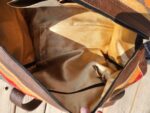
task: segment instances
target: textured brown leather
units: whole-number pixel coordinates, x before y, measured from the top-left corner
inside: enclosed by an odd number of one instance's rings
[[[23,100],[25,96],[25,94],[14,88],[11,93],[10,96],[10,100],[16,105],[20,107],[25,110],[31,111],[38,107],[42,102],[42,101],[35,99],[34,99],[27,103],[23,103]]]

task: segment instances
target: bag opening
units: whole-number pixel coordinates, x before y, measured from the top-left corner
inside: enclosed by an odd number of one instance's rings
[[[67,3],[62,6],[47,8],[41,8],[17,10],[20,16],[16,15],[16,13],[12,13],[20,19],[24,19],[25,27],[20,23],[16,23],[25,29],[29,30],[28,35],[21,39],[23,43],[27,38],[29,43],[23,44],[24,48],[28,47],[29,55],[32,55],[32,59],[30,63],[35,60],[35,64],[28,69],[33,75],[35,79],[39,81],[61,104],[71,112],[75,113],[79,113],[80,108],[84,106],[88,107],[92,112],[106,93],[111,85],[119,74],[124,68],[135,52],[135,45],[137,37],[137,34],[115,23],[109,19],[103,16],[93,12],[81,6],[74,3]],[[14,50],[11,50],[8,43],[0,44],[5,46],[9,53],[15,57],[15,55],[13,54]],[[21,62],[20,57],[16,57],[22,64],[28,64],[29,62]],[[10,42],[10,40],[4,40],[4,42]],[[21,52],[27,52],[23,48]],[[13,42],[12,46],[13,48],[15,44]],[[25,57],[21,59],[27,59]]]
[[[135,43],[137,34],[115,23],[108,19],[103,16],[88,10],[79,5],[75,4],[66,4],[62,7],[40,8],[34,10],[34,17],[32,17],[30,28],[31,30],[37,54],[39,62],[36,66],[32,71],[34,77],[38,80],[67,108],[74,113],[78,113],[81,106],[85,106],[93,110],[95,106],[99,103],[101,97],[126,64],[131,57],[135,51]],[[89,87],[100,83],[104,83],[105,85],[97,87],[94,87],[88,90],[83,91],[83,89],[89,88]],[[27,14],[30,13],[30,9],[27,9]]]

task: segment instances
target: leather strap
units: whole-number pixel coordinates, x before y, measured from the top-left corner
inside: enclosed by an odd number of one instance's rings
[[[145,51],[146,49],[145,56],[148,61],[149,59],[150,61],[150,41],[149,41],[145,43],[144,42]]]
[[[27,103],[23,103],[23,100],[25,96],[25,94],[24,94],[18,90],[14,88],[11,93],[10,96],[10,100],[16,105],[22,108],[23,109],[30,111],[31,111],[38,107],[42,102],[42,101],[35,99],[34,99]]]

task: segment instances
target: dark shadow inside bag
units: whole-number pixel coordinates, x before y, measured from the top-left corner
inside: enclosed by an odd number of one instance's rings
[[[25,23],[21,22],[19,23],[22,27],[28,36],[23,36],[26,38],[18,39],[18,44],[13,43],[12,45],[7,43],[9,39],[3,39],[0,44],[4,46],[9,52],[12,55],[23,64],[28,64],[34,61],[34,65],[30,66],[27,66],[29,71],[33,74],[34,78],[40,82],[60,103],[72,113],[79,113],[81,107],[88,107],[91,112],[94,111],[114,81],[127,64],[131,58],[133,58],[136,53],[135,46],[137,39],[137,34],[115,23],[111,20],[97,13],[91,11],[81,6],[74,3],[67,3],[63,5],[56,7],[49,7],[29,9],[16,9],[15,13],[20,20],[25,18]],[[119,90],[126,87],[125,86],[117,87],[115,94],[117,94],[123,90]],[[19,56],[18,55],[22,50],[29,57],[25,57],[25,54]],[[6,26],[1,17],[0,21]],[[134,82],[131,78],[130,84]],[[16,45],[18,46],[16,48],[11,49]],[[24,49],[19,50],[20,47],[20,46]],[[0,27],[1,28],[5,31],[4,27]],[[8,19],[2,18],[6,21]],[[21,37],[20,36],[13,36],[15,37]],[[27,43],[22,43],[23,42],[29,42]],[[35,61],[34,58],[34,53],[35,55]],[[0,9],[0,14],[2,13]],[[16,27],[16,32],[18,29]],[[7,23],[8,28],[8,20]]]

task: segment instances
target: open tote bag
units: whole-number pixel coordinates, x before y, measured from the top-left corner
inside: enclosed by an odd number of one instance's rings
[[[147,59],[149,59],[149,42],[143,44],[143,39],[148,39],[150,35],[149,8],[149,2],[140,0],[141,1],[135,0],[131,2],[128,0],[94,0],[63,0],[59,1],[55,0],[45,1],[39,0],[20,0],[12,1],[7,4],[8,0],[5,0],[0,2],[0,14],[2,15],[0,19],[0,39],[0,74],[2,78],[11,84],[14,88],[11,93],[10,96],[11,101],[22,108],[30,111],[38,107],[42,101],[48,103],[64,112],[75,113],[79,113],[81,107],[88,107],[92,113],[93,113],[100,107],[104,107],[112,104],[117,99],[122,97],[127,87],[132,84],[141,79],[146,72],[147,68]],[[28,95],[34,98],[34,99],[27,103],[23,103],[24,96]]]

